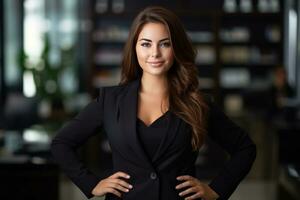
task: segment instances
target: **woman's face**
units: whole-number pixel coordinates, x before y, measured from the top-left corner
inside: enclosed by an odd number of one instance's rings
[[[166,75],[167,72],[173,64],[174,58],[173,51],[171,45],[171,43],[167,29],[164,24],[160,23],[146,23],[143,27],[138,37],[136,45],[136,53],[139,64],[143,71],[144,76],[146,72],[149,75],[155,75],[157,76]]]

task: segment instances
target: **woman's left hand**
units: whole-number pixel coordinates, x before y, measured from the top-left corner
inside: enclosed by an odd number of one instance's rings
[[[185,199],[185,200],[189,200],[201,198],[204,200],[215,200],[220,196],[206,184],[201,182],[197,179],[191,176],[187,175],[182,175],[184,176],[178,176],[177,179],[178,181],[185,181],[176,186],[176,189],[182,189],[187,188],[178,194],[182,197],[186,196]]]

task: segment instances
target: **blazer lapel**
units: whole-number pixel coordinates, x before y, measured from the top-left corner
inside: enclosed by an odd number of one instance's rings
[[[179,131],[180,119],[175,115],[171,112],[170,112],[168,116],[168,121],[169,119],[168,126],[161,142],[160,143],[160,144],[152,159],[153,163],[156,163],[155,165],[159,164],[157,163],[156,162],[165,154],[168,149],[173,143],[173,141],[176,137]]]
[[[137,135],[136,127],[137,117],[138,96],[138,92],[140,84],[140,79],[137,79],[128,85],[128,89],[126,93],[122,96],[122,99],[120,99],[119,110],[119,119],[121,131],[123,135],[124,142],[126,142],[128,147],[132,150],[132,155],[128,155],[130,156],[135,155],[134,158],[135,162],[140,166],[142,161],[142,166],[146,166],[152,168],[154,168],[153,167],[147,155],[142,147]]]

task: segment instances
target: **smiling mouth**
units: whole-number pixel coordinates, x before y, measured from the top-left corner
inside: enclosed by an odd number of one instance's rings
[[[154,61],[152,62],[147,62],[148,64],[153,65],[160,65],[164,63],[163,61]]]
[[[162,61],[155,61],[151,62],[147,62],[150,64],[159,64],[164,62]]]
[[[160,62],[149,62],[147,63],[153,67],[158,67],[162,66],[164,62],[162,61],[158,61]]]

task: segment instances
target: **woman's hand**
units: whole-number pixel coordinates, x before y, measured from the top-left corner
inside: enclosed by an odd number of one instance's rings
[[[185,176],[181,176],[177,177],[177,180],[181,181],[185,181],[184,182],[176,186],[176,189],[182,189],[186,188],[186,189],[178,194],[182,197],[186,195],[185,200],[189,200],[201,198],[204,200],[215,200],[220,196],[206,184],[201,182],[197,179],[193,177],[188,175],[183,175]]]
[[[103,196],[107,194],[107,193],[111,193],[121,198],[121,192],[129,192],[129,189],[131,189],[134,187],[120,178],[124,178],[129,179],[130,177],[129,175],[123,172],[116,172],[116,173],[112,175],[107,178],[100,181],[92,191],[92,194],[95,196]]]

